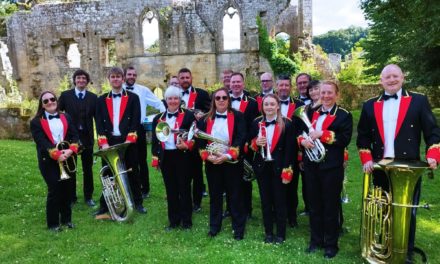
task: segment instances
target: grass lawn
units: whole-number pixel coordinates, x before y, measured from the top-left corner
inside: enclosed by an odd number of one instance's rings
[[[0,140],[0,199],[0,263],[328,263],[362,263],[359,244],[359,229],[361,210],[362,172],[355,146],[356,132],[349,148],[350,154],[350,162],[347,173],[348,177],[347,191],[351,202],[344,204],[345,227],[350,231],[340,238],[340,253],[333,260],[325,261],[321,252],[309,255],[304,253],[309,237],[307,217],[299,216],[299,227],[295,229],[288,228],[286,243],[279,245],[267,245],[262,242],[264,237],[260,204],[257,186],[254,181],[253,217],[247,225],[245,239],[241,241],[233,241],[230,220],[224,221],[222,232],[213,239],[207,238],[209,198],[203,198],[202,211],[193,215],[193,227],[191,231],[178,230],[167,232],[163,228],[168,224],[164,187],[161,175],[150,168],[151,196],[143,202],[148,211],[147,215],[136,214],[132,223],[117,223],[109,221],[97,221],[91,216],[94,210],[83,204],[81,172],[78,177],[78,201],[73,210],[73,218],[76,228],[56,234],[46,231],[45,212],[46,186],[37,167],[35,144],[29,141]],[[425,178],[423,182],[421,204],[427,202],[433,205],[431,211],[420,209],[418,215],[416,245],[426,251],[430,263],[440,263],[440,211],[439,176],[437,171],[434,180]],[[95,178],[95,190],[94,199],[98,200],[101,188],[98,176],[99,162],[94,166]],[[360,112],[354,112],[355,121]],[[299,210],[304,207],[300,203]]]

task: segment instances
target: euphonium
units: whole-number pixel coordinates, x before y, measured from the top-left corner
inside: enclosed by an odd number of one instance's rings
[[[387,176],[391,190],[389,192],[384,190],[379,187],[374,187],[372,183],[372,176],[368,173],[364,174],[362,219],[361,226],[361,237],[360,241],[362,253],[362,257],[366,259],[369,263],[405,263],[408,248],[411,211],[413,207],[427,207],[423,206],[413,205],[413,195],[417,183],[424,172],[428,167],[427,163],[419,161],[406,161],[402,162],[394,160],[383,160],[374,165],[374,170],[382,170]]]
[[[60,180],[65,180],[70,179],[69,173],[75,173],[76,171],[76,163],[75,159],[73,155],[69,156],[66,160],[59,162],[60,172]],[[60,142],[56,144],[56,149],[62,151],[70,148],[70,143],[66,141],[60,141]]]
[[[310,149],[306,148],[305,147],[305,152],[310,161],[318,162],[322,161],[325,157],[326,151],[323,145],[319,139],[315,139],[313,142],[315,146],[315,147]],[[295,111],[293,115],[301,119],[305,124],[310,132],[314,131],[314,129],[305,111],[305,106],[300,106],[302,107],[298,107]],[[309,139],[310,141],[310,138],[307,133],[303,131],[302,135],[305,139]]]
[[[130,143],[124,143],[120,144],[114,145],[106,149],[101,149],[93,154],[100,157],[108,164],[100,170],[100,176],[103,187],[103,195],[113,220],[121,222],[129,220],[133,214],[133,203],[131,199],[131,193],[128,180],[126,168],[122,158],[126,150]]]

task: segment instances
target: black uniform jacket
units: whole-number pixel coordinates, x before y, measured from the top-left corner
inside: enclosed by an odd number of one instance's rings
[[[319,166],[320,169],[328,169],[340,166],[342,166],[344,161],[344,150],[349,144],[351,139],[353,127],[353,121],[351,113],[337,105],[335,105],[331,110],[329,114],[327,114],[322,126],[323,135],[321,136],[320,140],[323,144],[326,150],[325,158],[320,163],[313,162],[308,159],[303,147],[303,160],[305,166],[314,164]],[[308,117],[312,124],[316,125],[316,121],[320,115],[319,108],[315,109],[309,108],[307,113]],[[302,123],[303,131],[309,132],[304,123]],[[303,136],[299,136],[300,139]]]
[[[420,94],[407,91],[403,89],[399,110],[395,137],[394,142],[395,158],[399,159],[420,160],[420,154],[421,132],[423,132],[425,144],[429,147],[440,142],[440,130],[437,124],[426,96]],[[361,150],[369,151],[374,161],[382,160],[384,152],[384,140],[383,109],[384,101],[381,96],[370,99],[364,103],[358,125],[357,147]]]
[[[281,175],[283,169],[290,168],[292,161],[292,157],[297,151],[296,137],[295,136],[292,123],[289,119],[283,117],[284,125],[283,131],[278,124],[275,124],[274,133],[272,140],[271,151],[270,151],[273,161],[274,166],[273,167],[275,175]],[[250,131],[250,137],[252,140],[250,143],[251,146],[257,150],[255,154],[253,162],[253,166],[254,172],[258,175],[263,174],[264,164],[265,162],[261,155],[262,147],[257,147],[255,141],[258,136],[260,128],[260,123],[264,124],[264,117],[260,116],[253,121]],[[268,149],[264,148],[265,155],[267,156],[267,150]]]
[[[39,162],[50,162],[54,160],[56,161],[58,158],[56,154],[57,149],[51,133],[48,121],[43,113],[43,117],[36,117],[32,119],[30,125],[33,138],[36,144],[38,158]],[[60,113],[60,118],[64,128],[64,141],[68,141],[71,145],[71,149],[76,153],[78,146],[78,134],[76,128],[72,125],[72,121],[71,117],[67,114]]]
[[[122,92],[119,121],[120,119],[119,128],[122,137],[125,138],[130,134],[136,134],[137,129],[138,131],[140,116],[140,104],[139,99],[137,95],[129,91],[123,90]],[[104,137],[107,139],[112,136],[113,128],[113,119],[112,96],[112,91],[99,97],[97,102],[96,115],[96,127],[99,141]]]
[[[79,129],[80,121],[80,112],[78,107],[78,103],[79,99],[77,97],[75,93],[75,89],[71,89],[61,93],[58,105],[60,110],[64,111],[70,115],[77,130]],[[93,144],[94,140],[93,127],[93,121],[95,118],[96,109],[97,95],[91,92],[86,91],[84,98],[82,99],[85,104],[85,112],[86,118],[85,120],[86,124],[84,124],[86,128],[89,133],[89,141]]]
[[[164,151],[165,147],[163,142],[159,141],[155,133],[158,122],[166,122],[166,117],[167,113],[166,111],[159,114],[154,117],[152,125],[153,126],[152,143],[151,150],[153,158],[158,158],[160,167],[163,160]],[[182,108],[178,110],[178,115],[176,118],[176,124],[178,124],[178,128],[170,128],[173,129],[183,129],[188,131],[195,120],[194,113],[191,111]],[[171,136],[175,136],[172,133]]]

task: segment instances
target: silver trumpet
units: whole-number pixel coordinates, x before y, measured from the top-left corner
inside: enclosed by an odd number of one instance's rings
[[[318,162],[322,161],[325,157],[326,153],[326,151],[323,145],[319,139],[314,139],[316,140],[313,140],[314,147],[310,149],[306,148],[305,147],[305,152],[310,161],[317,162]],[[305,106],[301,106],[295,110],[294,115],[295,116],[301,119],[307,127],[309,131],[310,132],[311,132],[315,131],[305,111]],[[304,131],[303,131],[302,135],[305,139],[310,140],[311,140],[310,136]]]
[[[265,151],[265,147],[263,146],[261,146],[261,155],[264,160],[268,162],[273,161],[273,159],[271,155],[269,143],[267,137],[266,126],[262,123],[264,122],[260,122],[259,125],[259,135],[260,137],[264,135],[265,138],[266,136],[266,154]]]

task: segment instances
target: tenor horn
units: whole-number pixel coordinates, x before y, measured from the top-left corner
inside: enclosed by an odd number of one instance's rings
[[[112,219],[119,222],[128,221],[133,215],[133,204],[127,174],[130,170],[126,170],[126,168],[122,158],[126,150],[130,143],[124,143],[120,144],[114,145],[106,149],[101,149],[93,154],[100,157],[108,164],[102,168],[100,172],[100,176],[103,187],[103,195],[109,210]]]
[[[314,147],[310,149],[306,148],[305,147],[305,152],[310,161],[316,162],[320,162],[321,161],[325,158],[326,152],[326,151],[323,145],[319,139],[314,139],[316,140],[313,140]],[[310,132],[314,131],[314,129],[305,111],[305,106],[300,106],[302,107],[298,107],[295,111],[293,115],[301,119],[307,127],[309,131]],[[303,131],[302,135],[305,139],[310,140],[312,140],[311,139],[308,134],[304,131]]]
[[[423,206],[413,205],[413,196],[417,183],[422,175],[429,166],[425,162],[417,161],[383,160],[374,165],[374,170],[380,170],[384,172],[389,182],[390,190],[386,191],[379,187],[373,186],[371,174],[367,173],[364,176],[362,203],[361,237],[360,242],[362,257],[370,263],[405,263],[408,251],[409,233],[412,207],[422,207],[427,208],[427,205]]]
[[[156,136],[160,142],[166,142],[172,134],[178,134],[178,138],[185,140],[189,139],[188,138],[188,131],[184,129],[171,129],[167,122],[162,122],[158,123],[155,130]]]

